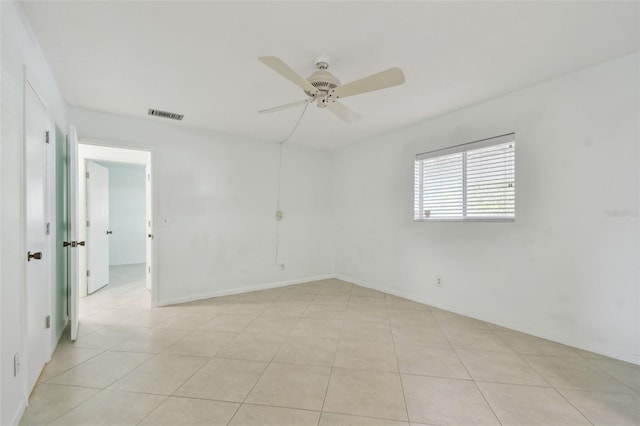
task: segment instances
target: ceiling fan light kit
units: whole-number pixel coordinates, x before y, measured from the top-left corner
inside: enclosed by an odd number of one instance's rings
[[[403,84],[406,80],[402,71],[396,67],[342,85],[338,79],[328,71],[329,65],[328,58],[320,56],[314,60],[317,70],[306,79],[302,77],[277,57],[264,56],[257,59],[301,88],[308,97],[304,100],[259,111],[259,113],[267,113],[274,112],[315,101],[319,108],[326,108],[345,122],[350,123],[358,120],[362,117],[338,101],[338,99],[378,90]]]

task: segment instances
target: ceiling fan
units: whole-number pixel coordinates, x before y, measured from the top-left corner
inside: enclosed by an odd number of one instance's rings
[[[270,113],[316,101],[319,108],[326,108],[344,121],[349,123],[361,119],[359,115],[338,101],[338,99],[395,86],[403,84],[405,80],[402,70],[396,67],[341,85],[339,80],[327,70],[329,66],[328,59],[320,56],[314,60],[317,70],[312,75],[305,79],[298,74],[280,59],[272,56],[264,56],[257,59],[304,90],[308,98],[304,100],[263,110],[258,113]]]

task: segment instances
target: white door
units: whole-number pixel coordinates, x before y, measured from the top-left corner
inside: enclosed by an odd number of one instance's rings
[[[80,228],[78,213],[78,192],[79,188],[78,169],[78,140],[76,128],[72,126],[70,129],[70,134],[68,150],[69,159],[68,168],[68,176],[69,189],[68,193],[69,219],[69,237],[72,248],[69,253],[69,300],[68,304],[69,308],[71,340],[75,341],[78,335],[79,317],[79,250],[84,248],[84,241],[81,246],[78,243]]]
[[[107,168],[92,161],[87,161],[87,240],[88,260],[87,293],[91,294],[109,283],[109,172]]]
[[[146,277],[146,289],[151,291],[152,279],[152,246],[153,242],[152,213],[152,199],[151,195],[152,191],[151,172],[151,168],[150,163],[147,163],[145,168],[146,180],[145,209],[147,222],[146,223],[146,267],[145,275]]]
[[[26,212],[26,248],[29,253],[25,253],[26,273],[26,314],[27,330],[26,336],[27,364],[27,395],[32,390],[48,357],[46,353],[49,336],[46,326],[48,311],[48,295],[49,289],[45,259],[51,253],[45,252],[46,240],[45,193],[46,177],[46,134],[48,126],[46,109],[32,87],[27,82],[25,93],[25,140]]]

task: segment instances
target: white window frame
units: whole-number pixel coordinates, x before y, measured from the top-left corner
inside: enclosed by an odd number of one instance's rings
[[[437,222],[441,221],[452,222],[514,222],[516,213],[516,198],[515,194],[516,190],[515,179],[515,132],[503,135],[485,139],[418,154],[415,156],[414,167],[414,221],[419,222]],[[513,215],[509,216],[467,216],[467,175],[466,154],[476,150],[493,146],[506,144],[508,143],[513,144],[513,168],[512,185],[513,191]],[[461,203],[462,209],[462,216],[454,217],[426,217],[424,211],[424,176],[423,169],[425,160],[450,156],[463,153],[461,168],[462,199]]]

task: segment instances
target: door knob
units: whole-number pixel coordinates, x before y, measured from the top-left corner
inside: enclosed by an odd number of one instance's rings
[[[63,247],[67,247],[72,245],[71,242],[64,241],[63,243]]]
[[[31,259],[41,260],[42,258],[42,252],[39,252],[31,253],[29,250],[28,255],[28,261],[31,261]]]
[[[84,246],[86,245],[85,241],[79,241],[77,244],[80,246]]]
[[[108,235],[113,234],[113,231],[108,231],[110,230],[106,231],[107,236]]]

